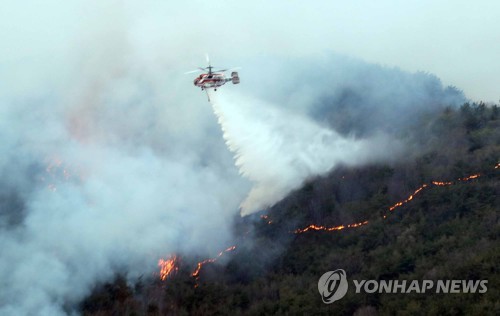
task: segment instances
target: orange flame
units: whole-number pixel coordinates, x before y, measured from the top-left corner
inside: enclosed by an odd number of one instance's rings
[[[298,229],[293,232],[295,233],[303,233],[309,231],[333,231],[342,230],[346,228],[354,228],[362,226],[368,224],[369,222],[368,220],[361,222],[352,224],[348,224],[347,226],[342,225],[330,227],[316,225],[312,224],[302,229]],[[404,205],[414,199],[416,195],[420,193],[423,190],[428,187],[428,184],[423,184],[404,200],[398,202],[387,209],[391,212],[400,207]],[[458,181],[469,181],[481,177],[481,174],[477,173],[463,178],[459,178]],[[432,181],[431,184],[438,186],[447,186],[455,184],[450,181],[447,182],[443,181]],[[269,216],[265,215],[261,215],[261,218],[267,220]],[[494,168],[496,169],[500,169],[500,163],[497,163]],[[387,219],[387,215],[383,215],[383,219]],[[271,223],[272,221],[267,222]]]
[[[396,208],[400,207],[405,204],[412,200],[413,200],[413,198],[425,188],[429,185],[426,184],[424,184],[420,187],[412,194],[406,199],[402,201],[398,202],[389,208],[389,211],[393,212]]]
[[[437,186],[446,186],[451,185],[454,183],[452,182],[446,182],[432,181],[432,185],[433,184]]]
[[[209,258],[197,263],[197,265],[196,269],[192,272],[191,276],[195,278],[198,278],[200,273],[201,268],[206,264],[208,263],[212,263],[216,261],[218,259],[225,253],[230,252],[236,249],[236,246],[232,246],[222,251],[214,258]]]
[[[309,231],[336,231],[343,230],[347,228],[357,228],[366,225],[370,222],[366,220],[361,222],[349,224],[329,227],[325,226],[320,226],[312,224],[302,229],[298,229],[293,232],[297,234]],[[166,260],[162,259],[159,260],[158,265],[160,268],[160,276],[161,280],[166,280],[170,275],[178,270],[177,264],[178,258],[175,254],[172,257]],[[215,262],[226,253],[235,250],[237,246],[232,246],[220,252],[219,252],[217,256],[213,258],[206,259],[197,263],[197,265],[191,276],[198,279],[202,267],[206,264]],[[404,200],[398,202],[387,209],[391,212],[409,202],[423,190],[429,186],[428,184],[423,184]],[[458,181],[469,181],[478,178],[482,175],[478,173],[463,178],[459,178]],[[453,185],[453,182],[433,181],[430,183],[435,186],[446,186]],[[272,222],[267,215],[262,215],[259,217],[271,224]],[[500,163],[497,163],[494,167],[494,169],[500,169]],[[383,215],[383,219],[387,219],[387,215]],[[52,167],[48,167],[48,173]],[[197,283],[194,287],[198,287]]]
[[[172,255],[170,258],[166,259],[159,259],[158,264],[160,268],[160,278],[163,282],[164,281],[171,275],[177,271],[178,271],[178,258],[176,255]]]
[[[55,183],[58,179],[62,178],[67,181],[74,178],[74,174],[70,171],[67,164],[57,156],[54,156],[50,158],[49,157],[47,165],[45,169],[46,173],[46,176],[39,177],[42,182],[48,182],[47,187],[50,191],[55,192],[57,191],[57,187]]]
[[[482,175],[480,174],[473,174],[475,175],[471,175],[467,177],[457,179],[460,181],[467,181],[478,178]]]
[[[267,215],[262,215],[259,217],[267,221],[268,224],[272,224],[273,222],[272,220],[268,220],[269,216]]]
[[[312,225],[310,225],[305,228],[295,230],[294,233],[299,234],[297,233],[302,233],[306,232],[310,230],[319,231],[321,230],[326,231],[331,231],[342,230],[346,228],[354,228],[359,227],[365,225],[369,223],[369,221],[363,221],[363,222],[348,224],[347,226],[343,225],[335,226],[331,227]]]

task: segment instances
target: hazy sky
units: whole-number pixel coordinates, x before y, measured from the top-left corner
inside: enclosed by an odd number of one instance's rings
[[[16,63],[24,63],[30,77],[40,76],[51,67],[60,64],[60,59],[76,57],[87,41],[92,41],[96,30],[105,30],[102,40],[116,41],[115,30],[128,29],[126,36],[127,45],[147,59],[160,61],[164,55],[190,65],[197,65],[204,62],[203,55],[208,51],[215,60],[237,60],[249,57],[270,54],[286,57],[299,55],[314,56],[335,52],[410,71],[426,71],[434,73],[447,85],[454,85],[464,90],[467,96],[475,100],[499,101],[500,95],[498,88],[500,45],[500,2],[493,0],[466,1],[462,0],[448,1],[415,0],[405,1],[258,1],[239,2],[229,1],[85,1],[67,3],[58,1],[32,1],[32,5],[6,0],[0,6],[0,71]],[[34,73],[28,61],[34,58],[44,60],[37,65],[43,69]],[[15,83],[25,85],[32,78]],[[18,68],[16,76],[21,77],[23,72]]]

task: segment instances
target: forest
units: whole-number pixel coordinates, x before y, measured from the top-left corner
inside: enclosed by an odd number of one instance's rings
[[[481,103],[466,103],[459,107],[444,107],[437,113],[422,117],[399,136],[412,146],[406,158],[358,167],[341,166],[324,176],[308,180],[304,185],[268,210],[247,217],[234,219],[235,248],[225,252],[213,262],[204,263],[194,277],[193,270],[205,258],[187,257],[175,258],[175,266],[164,280],[158,277],[143,277],[130,284],[125,270],[112,282],[96,285],[93,291],[79,306],[83,315],[359,315],[500,315],[500,218],[500,106]],[[488,291],[483,294],[412,293],[408,294],[356,293],[351,288],[343,299],[328,305],[323,303],[317,288],[318,279],[324,272],[344,268],[349,279],[392,280],[488,280]]]

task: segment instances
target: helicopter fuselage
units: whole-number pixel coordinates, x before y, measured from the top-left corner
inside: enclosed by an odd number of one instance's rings
[[[194,79],[194,85],[199,87],[203,89],[213,88],[217,88],[223,85],[227,82],[233,80],[230,78],[226,78],[224,74],[222,73],[217,73],[213,72],[215,73],[205,73],[200,75]]]

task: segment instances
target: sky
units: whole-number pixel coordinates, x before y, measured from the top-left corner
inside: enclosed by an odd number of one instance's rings
[[[258,1],[235,3],[231,1],[24,1],[4,0],[0,5],[0,246],[2,258],[0,262],[0,314],[64,315],[63,306],[75,306],[100,281],[110,280],[116,271],[128,270],[130,278],[155,272],[157,259],[172,253],[209,257],[233,243],[232,223],[243,201],[247,214],[268,206],[300,186],[306,178],[326,173],[337,163],[360,163],[388,159],[398,153],[394,140],[381,130],[371,129],[368,137],[339,133],[308,115],[326,90],[334,97],[346,85],[368,99],[378,128],[387,124],[388,113],[411,115],[415,103],[425,103],[428,85],[442,89],[438,79],[424,74],[412,76],[394,69],[435,73],[445,85],[455,85],[473,100],[498,101],[495,78],[500,71],[496,58],[500,55],[496,12],[500,12],[496,2],[422,1],[383,1],[319,2],[291,1]],[[240,66],[241,85],[223,87],[211,107],[204,93],[192,86],[193,75],[183,73],[205,64],[205,54],[209,52],[213,65],[227,67]]]
[[[125,43],[144,50],[143,57],[160,62],[166,51],[176,50],[180,63],[196,65],[203,63],[205,53],[210,53],[214,60],[240,60],[260,54],[274,54],[285,58],[295,56],[317,56],[334,52],[409,71],[422,71],[434,73],[443,80],[444,84],[457,86],[472,100],[496,101],[500,98],[497,75],[500,71],[500,29],[497,25],[500,9],[500,3],[494,0],[466,1],[433,1],[429,0],[409,1],[315,1],[306,3],[302,1],[256,1],[248,2],[218,1],[77,1],[62,3],[53,0],[44,2],[43,6],[34,0],[31,6],[11,0],[2,1],[0,37],[5,39],[0,47],[0,66],[4,68],[35,58],[47,59],[40,68],[56,67],[61,57],[75,56],[85,41],[94,41],[94,30],[107,30],[101,40],[112,41],[123,24],[130,28]],[[43,69],[37,72],[42,77]],[[32,50],[34,44],[38,49]]]

